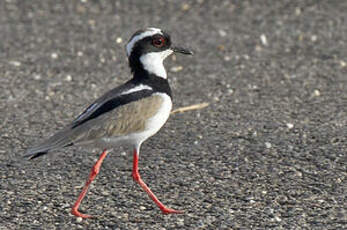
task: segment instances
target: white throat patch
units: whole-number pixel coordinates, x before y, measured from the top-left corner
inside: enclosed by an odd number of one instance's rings
[[[156,75],[165,79],[167,78],[167,74],[165,68],[163,64],[164,59],[173,53],[174,52],[170,49],[160,52],[153,52],[145,54],[140,57],[140,61],[142,64],[144,69],[148,71],[150,73],[152,73]]]
[[[128,43],[126,47],[127,55],[129,57],[134,46],[136,42],[146,37],[148,37],[152,36],[156,34],[162,34],[161,30],[156,28],[147,28],[145,31],[140,34],[133,37]]]

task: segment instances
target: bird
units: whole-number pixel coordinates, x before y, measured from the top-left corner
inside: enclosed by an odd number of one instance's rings
[[[131,37],[126,46],[126,51],[132,78],[123,84],[107,92],[89,106],[67,126],[49,138],[25,151],[24,156],[30,160],[60,149],[72,146],[87,145],[103,149],[101,155],[93,166],[85,184],[75,203],[72,207],[71,212],[74,216],[84,218],[92,218],[93,216],[79,212],[79,207],[88,190],[89,186],[96,177],[100,170],[103,161],[111,149],[121,146],[126,146],[133,149],[133,156],[132,177],[148,195],[164,214],[178,214],[184,212],[166,207],[156,196],[141,178],[138,165],[141,145],[146,140],[158,132],[168,119],[172,108],[172,92],[167,78],[167,74],[163,62],[167,57],[174,53],[190,55],[194,54],[191,50],[173,45],[169,34],[161,29],[152,27],[136,31]]]

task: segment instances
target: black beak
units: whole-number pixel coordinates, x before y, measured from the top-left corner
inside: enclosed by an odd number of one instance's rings
[[[188,55],[192,55],[195,54],[191,51],[187,49],[181,47],[177,47],[175,46],[171,48],[174,52],[180,53]]]

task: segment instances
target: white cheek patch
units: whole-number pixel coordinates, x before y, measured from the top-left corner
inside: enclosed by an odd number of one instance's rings
[[[133,37],[128,43],[126,47],[127,55],[129,57],[133,48],[137,41],[138,41],[146,37],[150,37],[156,34],[162,34],[161,30],[156,28],[147,28],[146,31],[145,31],[142,33]]]
[[[142,64],[144,69],[151,73],[155,74],[157,76],[161,77],[165,79],[167,78],[167,74],[163,64],[163,60],[167,57],[173,53],[173,51],[169,49],[161,52],[153,52],[145,54],[140,57],[140,61]]]

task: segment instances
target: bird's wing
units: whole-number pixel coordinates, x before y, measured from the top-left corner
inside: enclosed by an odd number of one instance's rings
[[[25,156],[33,158],[40,156],[52,150],[72,145],[78,142],[83,142],[95,138],[99,138],[107,133],[106,130],[113,130],[114,134],[118,132],[122,133],[121,122],[130,118],[125,119],[126,116],[131,116],[132,113],[139,112],[139,109],[133,108],[140,97],[150,97],[153,93],[150,87],[139,87],[135,91],[131,81],[121,86],[110,91],[98,99],[92,104],[68,126],[43,142],[29,149],[25,152]],[[110,128],[113,126],[117,126],[119,128]],[[129,128],[130,123],[126,123]],[[126,114],[125,111],[129,111]]]
[[[84,122],[91,119],[96,116],[101,114],[107,110],[107,103],[118,102],[116,101],[120,102],[121,100],[120,96],[125,92],[129,90],[133,85],[131,81],[130,81],[120,86],[109,91],[102,96],[100,97],[96,100],[81,113],[70,125],[70,126],[75,127]],[[115,106],[109,106],[109,108],[115,108],[116,106],[117,105],[113,104]]]
[[[140,132],[146,129],[146,122],[158,112],[163,104],[163,99],[160,95],[153,94],[140,100],[134,101],[120,106],[116,109],[102,115],[86,122],[70,130],[65,136],[69,138],[69,142],[76,144],[92,142],[104,138],[116,138],[120,136],[126,136],[130,134]]]

